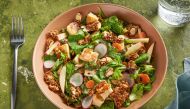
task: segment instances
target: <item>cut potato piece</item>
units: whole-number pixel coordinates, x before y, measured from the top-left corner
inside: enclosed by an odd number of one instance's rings
[[[67,31],[69,34],[70,35],[76,35],[79,29],[79,24],[78,26],[77,22],[74,22],[70,23],[67,27]]]
[[[66,66],[63,66],[61,70],[59,78],[59,83],[62,91],[64,94],[65,89],[65,85],[66,77]]]
[[[65,39],[67,37],[66,33],[60,33],[62,34],[58,34],[57,37],[57,38],[59,41]]]
[[[100,107],[104,102],[104,100],[99,98],[98,98],[96,94],[93,95],[93,100],[92,104],[98,107]]]
[[[111,84],[108,90],[107,90],[103,93],[97,96],[97,94],[94,94],[93,97],[93,105],[100,107],[104,102],[105,100],[113,91],[111,87]]]
[[[105,100],[113,91],[110,85],[110,88],[104,92],[105,93],[100,94],[103,99]]]
[[[96,21],[98,21],[99,18],[94,14],[90,12],[87,16],[86,21],[87,24],[92,23]]]

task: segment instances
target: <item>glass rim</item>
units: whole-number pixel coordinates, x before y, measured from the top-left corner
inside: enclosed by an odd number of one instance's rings
[[[182,14],[190,14],[190,7],[186,9],[184,8],[179,9],[181,10],[174,8],[176,7],[174,7],[170,5],[164,0],[159,0],[158,4],[167,9],[168,10],[179,13],[180,12]]]

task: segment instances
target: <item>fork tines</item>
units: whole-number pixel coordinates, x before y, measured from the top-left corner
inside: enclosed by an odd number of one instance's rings
[[[13,16],[12,19],[12,25],[11,38],[11,42],[24,42],[24,30],[22,17],[17,17]]]

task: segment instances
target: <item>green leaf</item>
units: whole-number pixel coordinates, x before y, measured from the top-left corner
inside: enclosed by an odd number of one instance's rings
[[[82,52],[82,50],[87,46],[85,45],[79,45],[75,42],[71,42],[70,44],[69,42],[69,45],[73,51],[77,54],[80,54],[78,53]]]
[[[129,97],[129,100],[132,101],[140,99],[143,95],[144,89],[144,85],[140,83],[134,85],[131,93]]]
[[[144,67],[143,73],[144,72],[150,75],[154,74],[155,70],[155,68],[151,65],[146,65],[142,66]]]
[[[53,71],[57,71],[59,67],[63,62],[63,60],[57,59],[52,69]]]
[[[115,69],[113,75],[112,74],[111,79],[116,80],[120,79],[122,76],[122,72],[121,74],[122,70],[118,67],[116,68]]]
[[[61,52],[61,58],[59,59],[64,60],[66,59],[66,54],[65,54]]]
[[[114,109],[114,102],[112,101],[105,101],[99,109]]]
[[[97,32],[91,35],[92,41],[94,41],[98,39],[101,39],[102,38],[102,34],[99,32]]]
[[[52,72],[55,79],[58,80],[58,75],[57,71],[54,71]]]
[[[93,80],[98,83],[102,82],[101,81],[101,80],[96,74],[92,76]]]
[[[131,104],[130,101],[131,100],[127,100],[124,102],[124,106],[127,107]]]
[[[66,77],[68,81],[70,78],[74,73],[75,67],[73,63],[70,62],[66,64],[66,69],[67,77]]]
[[[44,55],[43,58],[44,61],[51,60],[56,61],[57,59],[56,55],[55,54],[53,55]]]
[[[83,31],[81,30],[80,29],[76,35],[71,35],[68,37],[68,41],[71,42],[77,42],[79,40],[84,39],[85,35]]]
[[[129,75],[134,79],[137,79],[138,75],[140,71],[140,67],[138,70],[134,70],[136,71],[132,74]]]
[[[102,28],[101,29],[102,31],[106,31],[110,30],[117,34],[118,35],[123,33],[123,22],[119,20],[116,16],[112,16],[106,19],[104,19],[104,21],[102,23]]]
[[[107,66],[102,66],[97,72],[98,76],[99,74],[100,79],[104,79],[106,77],[104,76],[109,67]]]
[[[144,91],[150,91],[152,88],[152,84],[150,83],[144,86]]]
[[[135,60],[135,61],[136,64],[140,64],[147,61],[149,57],[150,56],[146,53],[145,53],[141,55]]]

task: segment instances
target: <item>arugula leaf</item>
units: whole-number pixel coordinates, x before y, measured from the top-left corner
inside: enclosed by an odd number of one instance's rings
[[[131,93],[129,97],[129,100],[132,101],[140,99],[142,97],[144,90],[144,85],[141,83],[136,84],[134,85]]]
[[[127,100],[124,102],[124,106],[127,107],[131,104],[130,101],[131,100]]]
[[[77,42],[79,40],[83,39],[85,36],[84,32],[81,30],[80,29],[76,35],[71,35],[68,37],[68,41],[71,42]]]
[[[69,80],[72,75],[73,75],[75,68],[74,64],[70,62],[66,64],[66,68],[67,78],[66,76],[67,80]]]
[[[63,60],[57,59],[52,69],[54,71],[58,70],[59,66],[63,63]]]
[[[114,102],[112,101],[105,101],[99,109],[114,109]]]
[[[152,88],[152,84],[150,83],[144,86],[144,91],[150,91]]]
[[[121,74],[122,70],[119,68],[121,67],[117,67],[114,71],[113,76],[112,74],[111,79],[116,80],[120,79],[122,76],[122,72]]]
[[[123,33],[123,22],[119,20],[116,16],[112,16],[106,19],[104,19],[103,23],[102,21],[102,26],[101,30],[104,31],[105,31],[108,30],[106,31],[110,30],[117,34],[118,34],[118,35]]]
[[[54,71],[52,72],[55,79],[58,80],[58,75],[57,71]]]
[[[51,60],[56,61],[57,59],[56,55],[55,54],[53,55],[44,55],[43,58],[44,61]]]
[[[65,54],[61,52],[61,58],[59,59],[64,60],[66,59],[66,54]]]
[[[140,71],[140,69],[139,69],[135,70],[136,71],[132,74],[129,75],[134,79],[137,79],[138,75]]]
[[[78,53],[82,52],[82,50],[87,46],[83,45],[79,45],[75,42],[72,42],[68,44],[70,45],[70,46],[73,51],[77,54],[80,54]]]
[[[110,62],[106,65],[113,68],[114,67],[123,67],[124,65],[120,63],[119,63],[116,61],[112,61]]]
[[[100,79],[104,79],[106,77],[104,76],[109,67],[107,66],[103,66],[98,70],[97,74],[99,75]]]
[[[98,39],[101,39],[102,38],[102,34],[99,32],[97,32],[91,35],[92,39],[92,41],[94,41]]]
[[[142,72],[146,72],[146,73],[151,75],[155,72],[155,68],[151,65],[144,65],[144,71]]]

